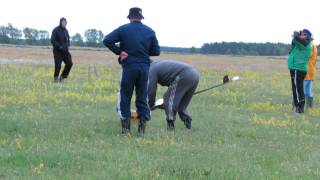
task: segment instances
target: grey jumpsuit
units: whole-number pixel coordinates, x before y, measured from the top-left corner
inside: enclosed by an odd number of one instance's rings
[[[197,87],[199,80],[199,75],[198,71],[191,66],[187,64],[178,61],[168,60],[159,60],[151,63],[149,72],[148,95],[148,101],[149,107],[153,107],[155,103],[156,94],[157,88],[157,83],[163,86],[167,86],[168,88],[163,97],[164,99],[164,106],[166,114],[167,121],[175,121],[177,112],[181,120],[184,121],[187,119],[192,119],[190,114],[187,109],[190,102]]]

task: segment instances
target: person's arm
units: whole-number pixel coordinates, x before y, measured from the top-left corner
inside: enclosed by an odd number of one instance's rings
[[[60,49],[61,46],[57,39],[57,33],[55,28],[52,32],[51,37],[51,44],[55,47]]]
[[[111,50],[114,54],[119,55],[120,55],[121,51],[120,47],[117,46],[116,43],[120,42],[120,36],[119,29],[117,29],[115,30],[106,36],[105,37],[103,41],[103,44]]]
[[[292,43],[300,49],[306,49],[306,48],[310,42],[308,42],[305,40],[300,38],[300,34],[302,33],[300,33],[296,31],[295,30],[293,37]]]
[[[158,81],[157,74],[151,71],[151,68],[149,73],[148,90],[148,100],[149,108],[153,108],[155,104],[156,93],[157,89],[157,85]]]
[[[306,48],[308,44],[307,45],[304,41],[304,43],[299,39],[293,39],[293,41],[294,45],[300,49],[304,49],[302,50],[306,49]]]
[[[149,54],[151,56],[159,56],[160,54],[160,47],[157,39],[155,35],[153,36],[155,37],[153,37],[151,46]]]
[[[67,30],[67,48],[71,47],[70,46],[70,36]]]
[[[318,54],[317,46],[318,45],[314,44],[313,43],[312,54],[310,58],[310,62],[311,62],[314,68],[316,66],[316,62]]]
[[[292,51],[294,49],[295,45],[292,39],[291,46],[289,52],[290,55]]]

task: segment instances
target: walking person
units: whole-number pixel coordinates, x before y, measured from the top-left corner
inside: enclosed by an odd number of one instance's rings
[[[70,42],[70,38],[67,28],[66,30],[67,22],[66,18],[61,18],[59,24],[52,32],[51,39],[51,43],[53,46],[53,51],[55,67],[54,74],[54,82],[61,82],[68,77],[68,76],[73,65],[72,59],[71,55],[69,51]],[[62,72],[60,77],[59,74],[60,76],[61,65],[63,61],[65,64],[64,70]]]
[[[299,114],[304,113],[305,98],[303,86],[304,80],[307,72],[307,68],[309,57],[310,59],[312,45],[311,44],[311,33],[309,30],[305,29],[301,31],[295,31],[293,36],[292,45],[288,58],[288,68],[290,71],[292,88],[293,100],[293,109],[295,113]]]
[[[103,41],[104,45],[110,49],[114,54],[119,55],[119,62],[122,66],[122,71],[120,81],[120,93],[119,102],[117,106],[117,110],[120,117],[123,134],[129,134],[131,130],[131,99],[135,88],[136,93],[136,99],[135,103],[137,110],[139,122],[138,125],[138,132],[140,135],[144,134],[146,126],[146,122],[150,120],[150,110],[147,103],[147,90],[148,76],[150,64],[150,56],[158,56],[160,53],[160,48],[155,33],[152,29],[141,22],[144,18],[142,14],[142,9],[135,7],[129,10],[129,14],[127,17],[130,21],[130,23],[121,26],[106,36]],[[115,44],[119,42],[119,46]]]
[[[155,106],[155,102],[157,87],[157,83],[168,88],[164,95],[164,100],[163,107],[165,110],[168,130],[174,130],[174,126],[177,112],[185,125],[187,129],[191,129],[191,124],[192,118],[188,110],[188,107],[199,82],[199,75],[198,71],[191,66],[187,64],[181,62],[169,60],[159,60],[151,63],[149,74],[148,95],[148,99],[149,107],[153,108]]]
[[[312,108],[313,106],[313,85],[313,81],[315,80],[316,76],[316,64],[318,53],[317,45],[316,44],[312,42],[312,49],[311,56],[309,59],[308,66],[308,70],[306,76],[304,80],[304,92],[306,100],[306,108]],[[311,41],[313,41],[313,39],[311,36]]]

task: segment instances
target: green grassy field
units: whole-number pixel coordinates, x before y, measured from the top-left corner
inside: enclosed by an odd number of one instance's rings
[[[64,84],[52,84],[52,67],[43,65],[0,65],[0,179],[320,179],[320,98],[315,99],[316,108],[299,117],[291,112],[291,93],[288,73],[253,72],[249,71],[230,72],[230,75],[240,75],[242,80],[194,97],[190,109],[193,115],[193,127],[191,131],[186,130],[179,118],[176,122],[176,132],[167,132],[164,113],[158,110],[152,113],[152,120],[147,125],[147,131],[144,138],[138,138],[135,125],[131,137],[120,136],[120,124],[115,112],[115,105],[119,70],[119,66],[98,66],[100,78],[95,81],[94,76],[88,81],[88,67],[84,65],[75,66],[70,77]],[[224,72],[201,69],[201,79],[198,90],[220,82]],[[320,92],[320,80],[315,83],[314,92],[317,96]]]

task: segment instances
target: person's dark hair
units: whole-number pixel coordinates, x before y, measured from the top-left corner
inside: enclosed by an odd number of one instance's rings
[[[309,42],[311,42],[313,40],[312,33],[307,29],[303,29],[302,32],[304,32],[307,36],[306,40]]]
[[[63,21],[67,22],[66,18],[65,17],[61,17],[63,18],[60,18],[59,25],[61,26]]]

